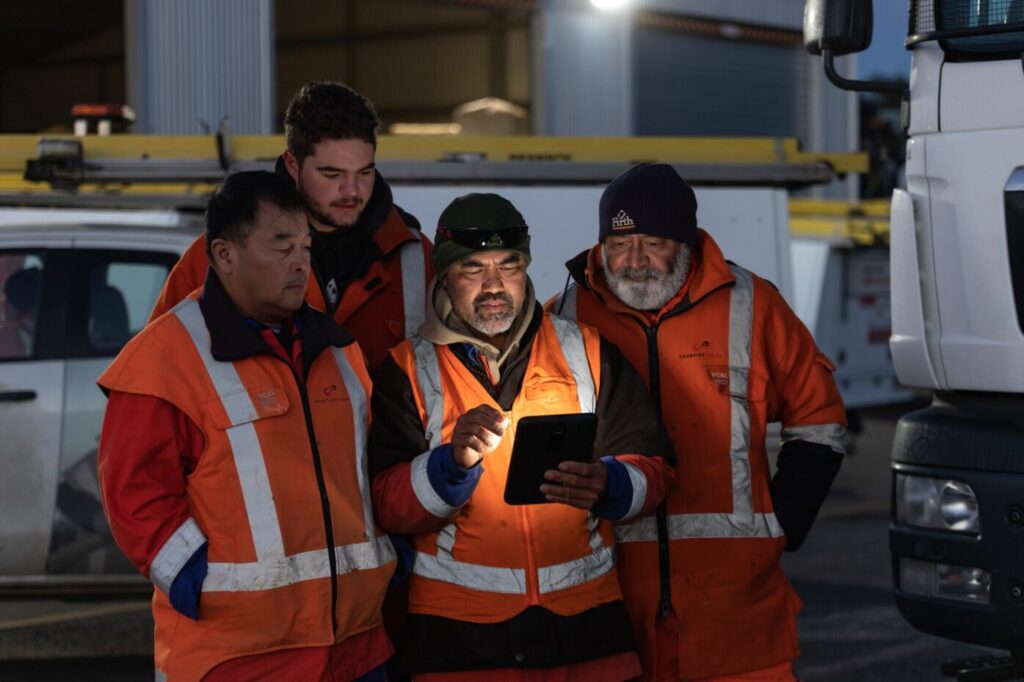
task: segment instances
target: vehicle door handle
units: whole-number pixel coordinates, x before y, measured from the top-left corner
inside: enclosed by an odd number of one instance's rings
[[[21,390],[19,391],[14,391],[0,392],[0,402],[18,402],[34,400],[37,396],[37,392],[34,390]]]

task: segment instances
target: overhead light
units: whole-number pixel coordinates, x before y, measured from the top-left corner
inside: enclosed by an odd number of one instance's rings
[[[596,8],[607,11],[612,11],[621,9],[629,4],[630,0],[590,0],[591,4]]]

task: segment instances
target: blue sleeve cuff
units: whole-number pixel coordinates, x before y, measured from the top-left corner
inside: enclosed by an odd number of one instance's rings
[[[633,485],[628,472],[623,464],[610,455],[600,459],[606,466],[608,475],[605,493],[598,501],[590,511],[595,515],[613,521],[619,520],[626,516],[632,506],[633,496]]]
[[[483,472],[483,467],[479,462],[468,470],[455,463],[453,447],[449,444],[443,444],[431,451],[427,465],[427,473],[430,484],[447,505],[457,508],[463,506],[469,499],[475,489]]]
[[[194,620],[198,620],[199,614],[199,603],[202,585],[208,571],[208,543],[203,543],[193,554],[179,572],[173,581],[168,594],[172,607],[181,614]]]

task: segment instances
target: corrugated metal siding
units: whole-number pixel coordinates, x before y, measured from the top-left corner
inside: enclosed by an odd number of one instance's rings
[[[631,76],[633,55],[630,45],[634,33],[631,26],[612,14],[566,9],[553,5],[539,11],[534,23],[535,56],[540,63],[534,65],[535,89],[534,105],[540,109],[535,117],[539,133],[549,135],[630,135],[633,131],[633,85]]]
[[[634,43],[636,59],[636,132],[642,135],[794,136],[806,141],[810,134],[810,102],[807,61],[800,46],[762,44],[723,39],[638,26]]]
[[[204,123],[215,129],[223,115],[230,117],[231,132],[239,134],[271,133],[274,129],[273,104],[274,89],[273,28],[273,0],[138,0],[137,26],[126,28],[138,31],[137,49],[143,54],[127,56],[140,59],[135,101],[144,133],[180,134],[202,132]]]

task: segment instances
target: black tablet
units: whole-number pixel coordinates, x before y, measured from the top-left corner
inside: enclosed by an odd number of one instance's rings
[[[547,470],[556,469],[562,461],[590,462],[593,457],[593,450],[598,420],[596,414],[590,413],[527,417],[520,419],[517,424],[509,471],[504,492],[505,503],[512,505],[537,504],[548,502],[539,487],[547,481],[543,475]]]

